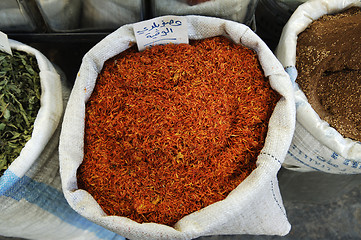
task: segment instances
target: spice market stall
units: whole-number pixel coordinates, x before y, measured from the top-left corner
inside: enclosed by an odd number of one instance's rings
[[[319,171],[309,171],[303,166],[284,164],[281,169],[267,158],[283,161],[282,149],[276,146],[280,139],[276,122],[284,123],[290,116],[279,119],[279,107],[284,103],[282,87],[272,84],[285,73],[277,66],[271,70],[274,57],[247,29],[246,33],[221,18],[246,24],[273,50],[280,39],[281,30],[297,6],[306,0],[101,0],[32,0],[26,1],[2,0],[0,4],[0,30],[8,34],[9,38],[25,43],[45,55],[61,77],[63,107],[67,106],[68,96],[82,64],[82,73],[73,90],[79,93],[83,90],[79,80],[86,84],[86,102],[82,93],[71,98],[82,97],[74,116],[85,113],[74,122],[86,125],[88,144],[81,145],[78,140],[70,139],[68,151],[78,154],[76,163],[69,161],[72,175],[65,188],[70,190],[68,195],[78,197],[85,190],[98,201],[78,205],[80,214],[71,207],[63,195],[59,172],[58,145],[62,119],[41,155],[22,178],[4,178],[15,169],[15,165],[0,178],[0,203],[5,203],[0,210],[0,239],[125,239],[114,231],[125,233],[130,240],[136,232],[142,236],[137,239],[151,238],[156,235],[165,238],[173,233],[180,238],[205,240],[238,239],[357,239],[361,236],[360,223],[360,174],[332,174]],[[157,47],[148,52],[136,50],[135,30],[125,25],[169,14],[184,16],[191,14],[218,17],[211,24],[193,20],[188,35],[190,39],[187,45]],[[247,83],[248,74],[234,82],[232,76],[242,62],[249,66],[242,74],[251,71],[258,76],[259,70],[267,69],[266,79],[259,78],[256,85]],[[103,161],[93,166],[94,153],[123,161]],[[123,26],[123,31],[109,37],[113,42],[101,42],[103,38]],[[126,66],[141,66],[142,71],[124,71]],[[6,104],[1,106],[0,119],[8,116]],[[273,95],[279,102],[266,107],[262,102],[271,101]],[[121,218],[124,229],[111,227]],[[97,132],[103,134],[106,141],[96,141]],[[100,119],[84,117],[101,113],[105,114]],[[85,80],[88,72],[84,66],[89,66],[92,81]],[[122,86],[116,81],[105,81],[116,77],[123,80]],[[120,49],[118,42],[125,37],[129,38]],[[77,123],[67,127],[69,131],[79,129]],[[100,194],[94,186],[102,186],[104,194]],[[194,82],[185,82],[192,76],[198,76]],[[271,112],[260,114],[256,110],[267,109]],[[357,169],[357,161],[352,160],[348,162]],[[254,61],[260,56],[261,69]],[[215,82],[218,72],[225,76]],[[162,66],[156,69],[149,69],[155,63]],[[165,52],[173,52],[172,57],[166,57]],[[97,215],[87,214],[96,208]],[[248,87],[239,89],[240,82]],[[111,186],[127,193],[116,192]],[[336,1],[342,5],[350,1]],[[160,34],[171,34],[169,29]],[[240,119],[235,113],[245,114]],[[130,81],[141,77],[143,81]],[[187,198],[196,204],[186,203]],[[27,171],[23,164],[20,171]],[[111,208],[110,202],[119,209]],[[255,94],[255,88],[262,94]],[[100,104],[96,99],[104,99]],[[120,197],[116,203],[114,197]]]

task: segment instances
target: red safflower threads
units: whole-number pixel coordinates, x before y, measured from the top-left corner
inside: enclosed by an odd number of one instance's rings
[[[256,167],[256,159],[264,144],[269,118],[280,95],[271,89],[268,81],[265,77],[255,52],[247,47],[232,42],[223,36],[194,41],[189,44],[155,46],[140,53],[133,47],[106,61],[90,98],[86,105],[86,115],[84,144],[84,159],[77,173],[79,188],[84,189],[92,195],[107,214],[127,217],[138,222],[154,222],[172,226],[184,216],[223,199],[247,177]]]

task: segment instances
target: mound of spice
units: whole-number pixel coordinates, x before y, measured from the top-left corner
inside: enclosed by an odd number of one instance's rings
[[[39,71],[37,62],[35,57],[24,52],[13,50],[13,56],[0,51],[0,177],[8,167],[19,155],[26,143],[31,137],[35,120],[40,107],[40,99],[41,93]]]
[[[317,20],[310,24],[308,28],[298,36],[297,48],[296,67],[298,71],[298,75],[297,82],[307,97],[308,101],[321,118],[327,122],[344,136],[353,139],[357,141],[361,141],[361,47],[361,8],[354,7],[340,13],[329,15],[325,15]]]
[[[86,105],[86,113],[84,147],[84,159],[77,172],[78,186],[91,194],[107,214],[127,217],[138,222],[154,222],[171,226],[184,216],[223,199],[245,179],[256,167],[256,159],[263,146],[268,127],[268,122],[279,96],[270,86],[268,80],[264,75],[255,52],[241,45],[235,44],[223,36],[194,41],[189,44],[155,46],[140,53],[133,47],[106,61],[90,98]]]

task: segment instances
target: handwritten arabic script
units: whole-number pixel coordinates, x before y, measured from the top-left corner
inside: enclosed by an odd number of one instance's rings
[[[179,44],[180,43],[188,43],[188,36],[186,18],[178,16],[165,16],[157,18],[137,23],[133,25],[135,35],[139,51],[141,51],[148,47],[155,45],[159,45],[171,43]]]

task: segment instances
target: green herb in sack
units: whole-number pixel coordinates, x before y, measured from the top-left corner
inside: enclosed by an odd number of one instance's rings
[[[40,99],[41,93],[39,71],[37,62],[35,57],[24,52],[13,50],[13,56],[0,52],[0,177],[8,167],[19,155],[22,149],[26,143],[31,137],[34,122],[40,107]]]

